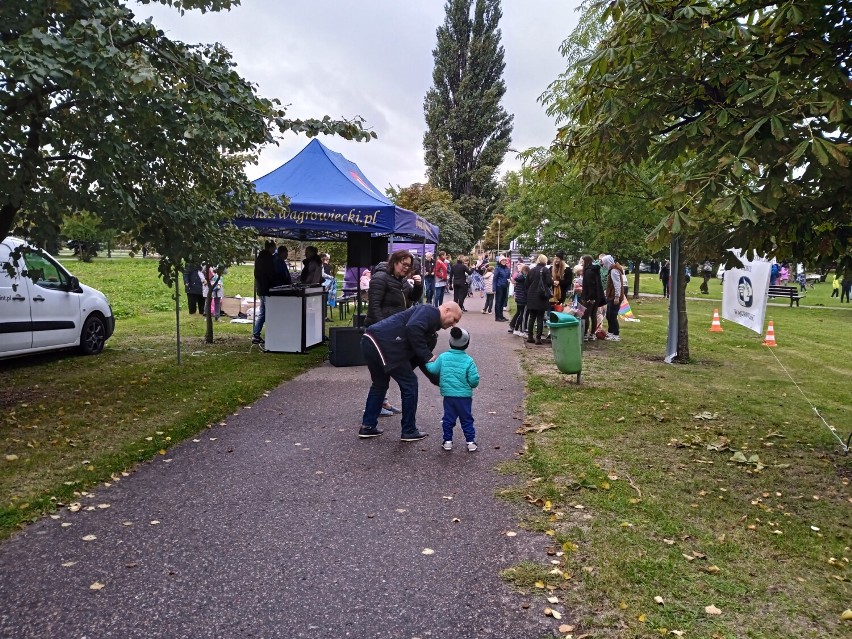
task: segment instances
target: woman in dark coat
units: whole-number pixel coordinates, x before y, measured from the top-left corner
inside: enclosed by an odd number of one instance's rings
[[[605,297],[601,280],[600,265],[594,264],[591,255],[582,255],[583,271],[582,289],[580,301],[586,307],[584,331],[586,340],[590,341],[595,339],[595,332],[597,328],[597,308],[605,303]]]
[[[387,263],[383,262],[376,266],[372,273],[368,291],[368,299],[369,305],[365,323],[367,327],[397,313],[405,310],[422,296],[423,288],[420,275],[416,274],[412,276],[414,283],[413,287],[409,282],[408,278],[415,258],[407,251],[401,250],[393,253]]]
[[[545,312],[550,309],[550,296],[543,296],[541,290],[543,281],[545,288],[552,289],[553,279],[550,270],[547,266],[547,256],[541,253],[536,260],[536,265],[530,270],[526,280],[527,339],[528,343],[542,344],[542,336]],[[536,329],[535,338],[533,340],[533,333],[534,325]]]
[[[452,285],[454,292],[454,301],[459,304],[463,312],[468,311],[463,307],[467,297],[469,288],[468,279],[471,273],[471,269],[464,262],[464,258],[459,256],[456,263],[452,266],[450,276]]]

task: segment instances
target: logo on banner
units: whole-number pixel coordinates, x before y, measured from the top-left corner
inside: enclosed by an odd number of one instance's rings
[[[746,308],[750,308],[752,306],[754,299],[754,293],[752,283],[749,277],[745,276],[739,277],[737,288],[738,300],[740,305]]]

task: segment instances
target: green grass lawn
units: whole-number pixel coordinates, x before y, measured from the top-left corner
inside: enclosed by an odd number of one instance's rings
[[[831,298],[833,273],[827,276],[827,281],[814,284],[813,289],[809,286],[804,297],[799,301],[800,305],[821,306],[839,308],[852,308],[852,303],[840,303],[839,297]],[[701,293],[699,288],[703,280],[701,277],[692,277],[687,286],[686,293],[688,297],[704,298],[721,302],[722,296],[722,282],[717,278],[711,278],[708,284],[709,293],[705,295]],[[641,273],[640,278],[640,293],[662,294],[662,285],[657,274]],[[770,302],[789,304],[789,300],[782,298],[770,299]],[[628,279],[632,291],[634,283],[634,274],[629,274]]]
[[[521,484],[504,495],[522,504],[527,526],[553,536],[551,555],[504,572],[505,578],[527,592],[556,594],[579,634],[597,637],[660,637],[677,630],[687,637],[717,638],[848,637],[852,626],[840,616],[852,603],[850,518],[852,461],[783,370],[782,365],[844,441],[852,429],[850,416],[852,367],[848,354],[850,313],[842,311],[772,308],[779,347],[770,350],[759,335],[724,321],[724,333],[709,333],[711,315],[707,305],[692,303],[689,314],[691,365],[664,365],[666,303],[645,298],[631,303],[642,323],[622,323],[622,343],[594,342],[584,351],[584,383],[578,386],[555,370],[549,349],[526,350],[524,363],[528,373],[527,427],[545,427],[542,433],[528,435],[524,458],[505,467],[506,472],[520,472]],[[714,605],[721,615],[704,611]]]

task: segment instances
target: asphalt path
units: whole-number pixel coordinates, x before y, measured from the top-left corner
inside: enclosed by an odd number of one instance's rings
[[[321,638],[534,638],[550,636],[556,623],[542,614],[542,600],[518,595],[499,578],[499,571],[526,559],[545,560],[546,537],[519,529],[514,509],[495,495],[515,479],[498,474],[497,465],[516,456],[524,441],[515,431],[522,422],[523,380],[517,351],[524,341],[507,333],[507,325],[481,313],[477,297],[461,324],[472,332],[470,349],[483,379],[473,401],[480,452],[467,453],[459,429],[453,452],[441,451],[441,400],[438,390],[421,377],[417,426],[431,435],[420,443],[399,442],[399,417],[380,419],[385,435],[368,441],[356,438],[369,382],[366,367],[338,368],[325,364],[273,390],[261,400],[140,467],[109,487],[101,485],[79,499],[80,511],[59,510],[56,518],[46,517],[0,545],[0,638],[208,638],[254,637]],[[448,332],[439,336],[439,350],[446,348]],[[392,384],[391,398],[398,400],[398,389]]]

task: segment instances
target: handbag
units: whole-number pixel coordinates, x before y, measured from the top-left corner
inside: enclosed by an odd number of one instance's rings
[[[543,276],[543,272],[540,272],[539,277],[539,293],[542,298],[546,299],[550,299],[553,295],[553,291],[552,287],[547,285],[544,280]]]

